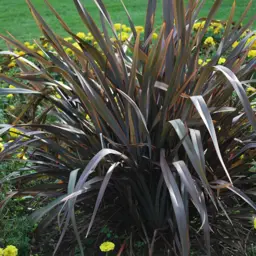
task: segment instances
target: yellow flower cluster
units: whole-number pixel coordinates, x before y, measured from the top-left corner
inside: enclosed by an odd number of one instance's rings
[[[103,252],[108,252],[114,250],[115,246],[116,245],[112,242],[108,241],[105,242],[100,245],[100,250]]]
[[[255,231],[256,229],[256,217],[254,217],[253,220],[253,224]]]
[[[246,89],[247,93],[255,93],[256,91],[256,89],[253,87],[249,87]]]
[[[0,144],[0,151],[1,153],[4,149],[4,146],[1,142]]]
[[[12,138],[16,138],[23,134],[22,132],[15,128],[10,128],[9,131],[9,133]]]
[[[6,249],[0,248],[0,256],[17,256],[18,254],[18,250],[15,246],[11,245],[9,245],[5,248]]]
[[[215,46],[216,44],[213,38],[214,37],[207,37],[204,42],[204,45],[208,47]]]
[[[15,89],[16,87],[12,85],[9,85],[9,89]],[[9,94],[5,97],[10,98],[14,97],[13,96],[13,94]]]
[[[248,45],[248,44],[252,43],[252,49],[255,49],[256,51],[256,35],[253,36],[248,39],[246,44]]]
[[[213,33],[215,34],[219,34],[224,27],[223,26],[220,22],[212,22],[210,27],[213,29]]]
[[[227,60],[223,57],[221,57],[218,62],[219,65],[221,65],[225,63],[226,61]]]
[[[248,53],[248,58],[255,58],[256,56],[256,50],[250,50]]]
[[[124,32],[129,33],[131,32],[131,28],[126,26],[125,24],[117,23],[113,25],[115,26],[114,27],[116,31],[120,31]]]
[[[201,22],[197,22],[193,25],[193,29],[196,31],[200,30],[200,29],[204,28],[205,24],[205,21]]]

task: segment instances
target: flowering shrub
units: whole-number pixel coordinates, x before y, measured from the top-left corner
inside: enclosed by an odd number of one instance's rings
[[[224,30],[225,32],[226,23],[222,21],[212,21],[205,34],[203,40],[204,42],[200,52],[200,57],[198,61],[198,65],[205,65],[211,60],[211,56],[215,53],[223,36]],[[41,44],[29,42],[25,42],[24,45],[29,49],[41,56],[46,56],[48,51],[53,51],[54,53],[54,48],[49,44],[46,38],[42,36],[40,39]],[[132,40],[132,33],[131,28],[124,24],[116,23],[114,27],[117,33],[118,38],[124,45],[129,39]],[[7,65],[0,64],[0,70],[5,71],[12,68],[16,67],[16,63],[15,59],[27,55],[24,51],[16,49],[14,52],[16,55],[16,57],[12,57],[4,61]],[[253,34],[248,37],[246,44],[251,44],[251,48],[248,52],[247,56],[248,60],[256,57],[256,35]],[[79,32],[75,34],[79,38],[92,45],[97,47],[98,44],[91,32],[86,33],[84,32]],[[205,21],[197,21],[193,26],[194,36],[198,33],[203,29],[205,25]],[[82,50],[79,44],[71,37],[66,37],[63,39],[67,42],[72,43],[73,47],[81,51]],[[232,46],[234,49],[238,46],[241,40],[249,35],[251,31],[248,28],[242,35],[239,40],[234,42]],[[70,56],[75,57],[74,51],[70,48],[64,47],[65,52]],[[144,26],[135,26],[135,30],[143,36],[144,32]],[[217,64],[223,65],[227,59],[223,55]],[[154,32],[152,35],[152,39],[155,40],[158,38],[158,33]],[[14,96],[8,93],[7,98],[11,98]],[[113,37],[111,39],[114,43],[117,39]]]

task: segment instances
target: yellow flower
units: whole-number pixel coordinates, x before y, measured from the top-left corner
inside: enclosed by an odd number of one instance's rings
[[[114,250],[115,246],[116,245],[112,242],[107,241],[103,243],[100,245],[100,250],[103,252],[108,252]]]
[[[3,255],[6,256],[17,256],[18,254],[18,250],[15,246],[11,245],[8,245],[3,251]]]
[[[126,28],[127,26],[126,25],[122,25],[121,27],[124,32],[126,32]]]
[[[126,32],[129,32],[127,33],[131,32],[131,28],[129,27],[127,27],[126,30]]]
[[[252,87],[249,87],[246,89],[247,93],[252,93],[256,92],[256,89]]]
[[[11,89],[15,89],[16,87],[12,85],[9,85],[10,90]]]
[[[3,248],[0,248],[0,256],[3,256],[3,252],[4,252]]]
[[[158,34],[157,33],[153,33],[152,37],[153,39],[157,39],[158,38]]]
[[[81,32],[79,32],[75,35],[78,35],[76,36],[82,39],[85,39],[86,36],[85,33]]]
[[[90,37],[92,37],[92,33],[90,31],[87,35]]]
[[[20,56],[26,55],[25,54],[25,52],[23,51],[14,51],[14,53]]]
[[[25,153],[19,153],[17,154],[17,158],[18,158],[22,160],[27,160],[27,157],[23,154]]]
[[[222,28],[222,26],[219,26],[215,28],[213,33],[215,34],[219,34],[219,33]]]
[[[33,50],[37,47],[36,46],[34,43],[33,45],[28,45],[27,48],[31,49],[29,50]]]
[[[76,41],[74,44],[73,42],[73,46],[81,51],[82,51],[81,47],[80,46]]]
[[[69,42],[73,40],[73,38],[71,37],[67,37],[63,39],[68,42]]]
[[[15,110],[15,106],[13,105],[9,105],[9,109],[11,110]]]
[[[255,231],[256,229],[256,217],[254,217],[253,220],[253,224]]]
[[[222,57],[221,57],[218,62],[219,65],[221,65],[225,63],[226,61],[226,59]]]
[[[73,55],[74,53],[70,48],[66,48],[65,51],[68,55]]]
[[[248,58],[252,58],[256,57],[256,50],[250,50],[248,53]]]
[[[87,36],[87,40],[89,41],[93,41],[94,37],[92,36]]]
[[[131,28],[126,26],[127,25],[122,25],[121,28],[123,32],[131,32]]]
[[[1,142],[0,144],[0,151],[1,153],[4,149],[4,146]]]
[[[126,41],[129,37],[129,34],[125,32],[120,32],[122,33],[118,34],[118,38],[122,41]]]
[[[26,47],[30,46],[30,43],[29,42],[25,42],[24,44]]]
[[[11,68],[16,66],[16,62],[15,61],[11,61],[8,65],[8,68]]]
[[[198,62],[199,65],[202,65],[203,64],[203,60],[201,59],[199,59]]]
[[[236,41],[232,44],[232,48],[236,48],[238,46],[239,42],[237,41]]]
[[[13,96],[13,94],[9,94],[5,97],[10,98],[14,97]]]
[[[40,56],[44,56],[44,55],[43,51],[39,50],[37,52]]]
[[[252,49],[256,49],[256,35],[253,36],[248,39],[246,45],[247,43],[247,45],[253,41],[254,41],[252,44]]]
[[[61,99],[61,95],[57,93],[55,95],[56,98]]]
[[[204,40],[204,45],[207,46],[215,46],[216,43],[215,42],[213,38],[214,37],[207,37],[205,41]]]
[[[20,136],[22,134],[24,134],[22,132],[15,128],[10,128],[9,131],[9,133],[12,138],[16,138]]]
[[[87,113],[86,117],[86,121],[87,119],[89,122],[90,118],[90,117]]]
[[[135,29],[137,33],[143,33],[144,31],[144,27],[142,26],[135,26]]]
[[[193,29],[196,31],[198,31],[200,29],[204,28],[205,24],[205,21],[201,22],[198,22],[193,25]]]
[[[114,27],[116,31],[120,31],[122,27],[121,23],[117,23],[113,25],[115,26]]]

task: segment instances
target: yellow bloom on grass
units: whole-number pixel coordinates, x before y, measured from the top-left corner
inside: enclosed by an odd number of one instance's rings
[[[10,98],[14,97],[13,96],[13,94],[9,94],[5,97]]]
[[[9,108],[11,111],[15,110],[15,106],[13,105],[9,105]]]
[[[247,93],[255,93],[256,91],[256,89],[252,87],[249,87],[246,89]]]
[[[207,37],[205,41],[204,40],[204,45],[207,46],[215,46],[216,43],[215,42],[213,38],[214,37]]]
[[[70,48],[66,48],[65,51],[68,55],[73,55],[74,53]]]
[[[11,68],[16,66],[16,62],[15,61],[11,61],[8,65],[8,68]]]
[[[114,24],[114,27],[116,31],[120,31],[122,28],[122,24],[121,23],[118,23]]]
[[[100,245],[100,250],[103,252],[108,252],[114,250],[115,246],[116,245],[112,242],[108,241],[105,242]]]
[[[222,57],[221,57],[218,62],[219,65],[221,65],[225,63],[226,61],[226,59]]]
[[[17,256],[18,254],[18,250],[15,246],[11,245],[8,245],[3,251],[3,256]]]
[[[255,35],[251,37],[247,40],[246,46],[247,45],[250,43],[252,43],[252,49],[256,49],[256,35]]]
[[[232,44],[232,48],[236,48],[239,44],[239,43],[240,42],[236,41]]]
[[[23,154],[25,153],[19,153],[15,156],[18,156],[16,157],[23,160],[27,160],[27,157]]]
[[[81,51],[82,51],[81,47],[80,46],[76,41],[74,44],[73,42],[73,46]]]
[[[157,33],[153,33],[152,37],[153,39],[157,39],[158,38],[158,34]]]
[[[144,31],[144,27],[142,26],[135,26],[135,29],[137,33],[143,33]]]
[[[0,151],[1,153],[4,149],[4,146],[1,142],[0,144]]]
[[[16,138],[23,134],[22,132],[15,128],[10,128],[9,131],[9,133],[12,138]]]
[[[127,26],[126,25],[122,25],[121,27],[124,32],[126,32],[126,28]]]
[[[75,35],[78,35],[76,36],[82,39],[85,39],[86,36],[85,33],[81,32],[79,32]]]
[[[256,217],[254,217],[253,220],[253,224],[255,231],[256,229]]]
[[[219,34],[222,28],[223,27],[219,26],[214,29],[214,34]]]
[[[122,33],[118,34],[118,38],[122,41],[124,41],[128,40],[129,36],[129,34],[125,32],[120,32]]]
[[[201,22],[197,22],[193,25],[193,29],[196,31],[198,31],[200,29],[204,28],[205,24],[205,21]]]
[[[44,56],[44,52],[42,50],[38,50],[37,52],[40,56]]]
[[[10,90],[11,89],[15,89],[16,87],[13,85],[9,85]]]
[[[198,64],[201,65],[203,64],[203,60],[202,59],[198,59]]]
[[[256,57],[256,50],[250,50],[248,53],[248,58],[252,58]]]
[[[71,37],[67,37],[63,39],[68,42],[69,42],[73,40],[73,38]]]
[[[128,33],[131,32],[131,28],[129,27],[125,27],[127,28],[123,31]]]
[[[61,99],[61,95],[57,93],[55,95],[56,98]]]

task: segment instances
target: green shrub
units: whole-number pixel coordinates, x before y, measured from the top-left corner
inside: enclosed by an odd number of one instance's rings
[[[119,38],[103,3],[99,0],[95,0],[101,13],[102,32],[79,0],[73,0],[80,16],[97,44],[92,44],[75,34],[48,3],[49,7],[79,48],[55,34],[48,26],[29,0],[26,1],[50,48],[42,54],[11,37],[1,36],[10,46],[24,52],[23,56],[13,53],[7,53],[14,57],[22,72],[14,78],[0,73],[0,79],[16,87],[0,89],[0,94],[26,94],[28,102],[12,125],[2,125],[1,133],[5,135],[12,126],[11,134],[16,134],[14,142],[6,145],[0,155],[1,159],[16,158],[28,164],[19,169],[21,175],[10,180],[20,192],[47,198],[57,198],[47,206],[32,214],[33,222],[41,221],[37,229],[39,236],[47,228],[60,232],[60,237],[54,251],[75,253],[79,246],[82,255],[98,254],[100,244],[109,238],[101,229],[107,225],[112,241],[116,244],[114,253],[128,252],[143,255],[163,255],[168,252],[177,255],[190,255],[191,250],[206,255],[245,255],[246,243],[253,239],[253,233],[246,235],[253,228],[255,189],[255,174],[249,171],[250,165],[255,157],[254,143],[256,123],[254,110],[251,106],[245,90],[256,82],[252,79],[256,62],[256,58],[249,58],[248,54],[254,46],[254,31],[243,37],[255,19],[251,19],[247,24],[241,25],[251,3],[240,20],[233,25],[234,4],[219,43],[213,45],[207,34],[214,16],[222,1],[216,0],[203,26],[199,25],[196,34],[193,28],[197,22],[197,15],[202,7],[201,2],[190,0],[187,9],[183,0],[164,0],[163,23],[157,40],[153,40],[156,0],[149,0],[143,37],[135,28],[128,14],[133,38],[125,43]],[[206,43],[217,48],[209,52],[211,59],[202,65],[199,60]],[[73,53],[72,59],[65,49],[71,49]],[[227,60],[218,65],[223,55]],[[58,226],[49,225],[57,220]],[[231,46],[238,41],[236,48]],[[128,50],[132,50],[132,58]]]

